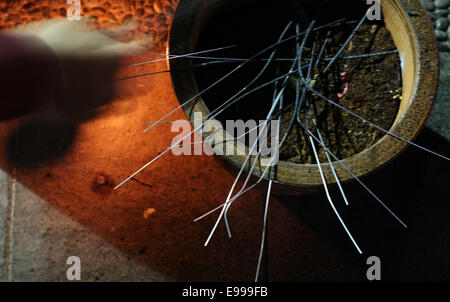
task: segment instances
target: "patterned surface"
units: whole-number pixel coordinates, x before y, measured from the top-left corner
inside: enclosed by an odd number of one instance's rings
[[[81,0],[81,15],[87,18],[92,29],[108,29],[121,27],[131,23],[135,24],[135,28],[128,33],[128,39],[141,39],[145,37],[151,37],[154,43],[153,48],[162,48],[167,38],[168,28],[174,13],[178,0],[147,0],[143,1],[129,0]],[[68,7],[65,0],[48,0],[32,1],[26,0],[14,1],[0,0],[0,29],[17,27],[19,28],[30,22],[46,19],[66,18]]]
[[[450,0],[421,0],[422,5],[426,8],[428,15],[433,22],[435,29],[435,34],[439,41],[443,42],[444,41],[448,41],[450,38],[450,26],[449,28],[450,20]]]

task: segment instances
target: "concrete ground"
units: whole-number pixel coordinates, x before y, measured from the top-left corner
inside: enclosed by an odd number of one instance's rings
[[[256,267],[261,228],[263,192],[253,192],[237,203],[230,216],[234,237],[229,240],[222,225],[209,247],[202,246],[216,217],[195,223],[191,221],[222,201],[234,177],[222,167],[221,163],[210,157],[177,157],[169,155],[141,174],[138,178],[115,192],[112,187],[167,146],[172,135],[166,126],[150,134],[143,134],[141,122],[155,120],[177,104],[168,74],[122,84],[118,99],[97,115],[76,125],[46,124],[37,118],[31,121],[17,120],[0,123],[0,281],[66,281],[67,258],[75,255],[81,259],[82,281],[252,281]],[[390,165],[364,180],[408,223],[408,230],[403,229],[360,188],[354,184],[344,185],[352,204],[343,215],[365,253],[358,255],[333,215],[323,194],[294,198],[274,198],[269,214],[268,255],[263,278],[273,281],[316,281],[365,280],[366,258],[374,254],[381,258],[383,280],[450,280],[450,244],[447,235],[450,230],[450,212],[447,162],[410,147],[406,152]],[[442,51],[441,56],[441,76],[438,100],[428,123],[417,142],[441,153],[450,154],[450,85],[450,52]],[[165,68],[163,64],[138,71],[149,72]],[[98,185],[99,179],[107,180],[105,185]],[[155,213],[147,216],[150,207]]]

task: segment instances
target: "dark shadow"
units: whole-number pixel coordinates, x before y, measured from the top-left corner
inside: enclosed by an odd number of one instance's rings
[[[77,128],[76,124],[55,120],[40,118],[32,118],[19,125],[17,129],[13,130],[10,135],[6,146],[8,159],[10,162],[19,166],[32,166],[46,163],[52,160],[55,160],[62,157],[69,151],[77,132]]]
[[[450,206],[448,199],[450,188],[448,181],[448,163],[442,159],[410,146],[400,157],[387,166],[361,180],[375,193],[408,225],[408,229],[404,228],[386,211],[357,183],[343,185],[351,206],[346,207],[338,191],[334,189],[332,195],[339,211],[364,253],[359,256],[333,212],[323,192],[311,196],[296,198],[279,198],[281,204],[297,215],[299,220],[304,223],[345,258],[346,263],[355,270],[361,270],[361,279],[365,278],[364,268],[367,257],[374,255],[380,257],[382,262],[382,280],[448,280],[450,276],[450,259],[448,255],[450,243],[446,234],[450,229]],[[450,142],[426,127],[416,141],[420,145],[424,146],[445,155],[450,154]],[[316,262],[320,264],[320,255],[317,255]],[[323,270],[327,267],[316,267]]]
[[[51,99],[36,112],[21,119],[17,128],[11,132],[7,144],[7,155],[9,160],[20,166],[33,166],[46,163],[52,160],[56,160],[65,155],[72,145],[79,124],[91,120],[103,112],[108,104],[112,102],[117,94],[114,78],[119,66],[119,58],[110,56],[106,58],[93,60],[92,58],[73,58],[64,60],[66,69],[64,74],[65,80],[59,79],[59,83],[55,86],[58,91],[54,99]],[[17,99],[17,104],[26,103],[27,99]]]

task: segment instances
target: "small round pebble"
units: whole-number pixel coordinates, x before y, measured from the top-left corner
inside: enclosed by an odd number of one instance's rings
[[[434,5],[434,1],[432,0],[422,0],[420,1],[422,5],[425,9],[429,11],[433,11],[435,7]]]
[[[436,36],[439,41],[443,41],[447,40],[447,33],[441,30],[436,30],[434,31]]]
[[[445,31],[446,30],[448,26],[448,22],[446,18],[442,17],[436,20],[436,29]]]
[[[450,4],[450,0],[435,0],[435,3],[434,3],[437,8],[447,8]]]
[[[450,12],[446,9],[437,9],[433,14],[439,17],[447,16],[449,13]]]
[[[431,0],[421,0],[422,4],[425,8],[425,9],[429,11],[433,11],[435,9],[434,2]]]
[[[430,19],[430,20],[434,22],[437,18],[433,13],[427,12],[427,14]],[[449,17],[450,19],[450,16]]]

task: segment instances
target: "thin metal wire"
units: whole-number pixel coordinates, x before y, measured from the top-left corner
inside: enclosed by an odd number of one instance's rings
[[[341,161],[337,156],[324,145],[322,145],[320,141],[311,131],[306,129],[305,125],[301,124],[302,127],[307,131],[310,136],[311,137],[320,144],[321,144],[322,148],[332,156],[336,162],[338,162],[356,181],[371,195],[376,199],[378,203],[380,203],[403,227],[407,228],[407,226],[389,207],[372,191]]]
[[[237,47],[236,45],[232,45],[230,46],[222,47],[206,50],[196,52],[188,53],[190,54],[174,55],[168,57],[170,58],[165,58],[149,61],[142,62],[129,65],[131,66],[129,67],[133,67],[148,64],[163,61],[176,59],[180,58],[184,58],[195,55],[200,54],[207,53],[224,50]]]
[[[327,184],[321,165],[316,148],[314,142],[314,141],[310,136],[310,141],[313,151],[317,164],[323,184],[326,195],[329,202],[338,219],[345,230],[347,234],[356,248],[361,255],[363,253],[362,252],[343,220],[340,215],[335,206],[329,193]]]
[[[261,243],[258,261],[255,279],[255,282],[258,282],[262,260],[266,239],[267,225],[267,220],[269,205],[270,198],[272,186],[273,181],[271,179],[268,184],[268,186],[265,205],[264,215],[263,224],[263,228],[262,232]]]

